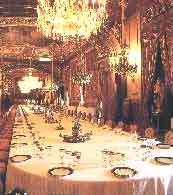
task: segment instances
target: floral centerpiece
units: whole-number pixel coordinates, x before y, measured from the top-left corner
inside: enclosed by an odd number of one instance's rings
[[[82,72],[83,73],[79,73],[73,76],[72,81],[74,84],[78,84],[82,86],[84,83],[86,85],[90,83],[92,78],[92,74],[90,74]]]

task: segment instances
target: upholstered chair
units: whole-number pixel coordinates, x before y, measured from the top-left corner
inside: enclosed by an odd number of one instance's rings
[[[144,133],[146,138],[152,138],[150,139],[155,138],[155,130],[153,128],[149,127],[147,128],[146,128]]]
[[[173,132],[172,131],[168,131],[165,135],[164,143],[171,145],[173,145]]]
[[[129,131],[132,135],[133,134],[138,132],[138,125],[136,124],[131,124],[129,127]]]
[[[82,119],[85,120],[86,118],[86,112],[82,113]]]
[[[79,117],[80,119],[82,114],[80,110],[77,115],[78,115],[78,119]]]
[[[112,128],[113,126],[113,124],[111,120],[107,120],[105,123],[105,126],[109,127],[107,128]]]
[[[87,118],[88,121],[91,122],[92,117],[91,113],[88,113]]]
[[[123,121],[119,121],[117,125],[118,128],[122,128],[123,130],[124,126],[124,122]]]

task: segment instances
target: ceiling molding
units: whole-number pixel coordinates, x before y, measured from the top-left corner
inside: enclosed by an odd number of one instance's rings
[[[0,17],[0,25],[1,27],[12,26],[36,26],[37,17]]]

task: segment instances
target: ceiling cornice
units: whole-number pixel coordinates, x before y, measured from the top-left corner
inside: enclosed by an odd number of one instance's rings
[[[12,26],[36,26],[37,17],[0,17],[0,25],[1,27]]]

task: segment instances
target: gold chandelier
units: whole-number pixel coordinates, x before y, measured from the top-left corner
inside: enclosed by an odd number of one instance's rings
[[[54,39],[58,39],[60,38],[64,39],[68,38],[79,37],[88,39],[92,33],[95,34],[97,33],[107,17],[105,6],[106,6],[106,0],[90,0],[92,1],[86,0],[54,0],[54,3],[50,0],[38,0],[37,12],[38,16],[37,23],[38,30],[40,30],[46,37],[50,37]]]
[[[120,0],[120,2],[119,3],[122,9],[121,22],[122,22],[121,37],[121,42],[120,49],[114,48],[113,46],[111,53],[110,51],[109,60],[109,69],[110,71],[119,75],[124,75],[133,77],[136,72],[137,74],[137,67],[138,69],[136,62],[135,64],[131,64],[129,61],[129,48],[127,44],[126,46],[125,33],[125,25],[124,23],[125,19],[125,15],[124,15],[127,4],[125,0]]]
[[[114,48],[110,55],[109,60],[110,67],[109,67],[111,72],[112,72],[119,75],[124,75],[133,77],[136,72],[137,74],[137,69],[138,67],[136,63],[134,64],[130,64],[129,59],[129,49],[127,45],[121,45],[120,52],[116,53]]]

